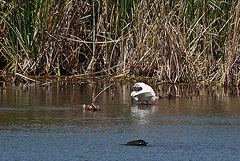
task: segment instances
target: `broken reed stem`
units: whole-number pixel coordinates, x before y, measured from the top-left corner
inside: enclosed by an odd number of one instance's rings
[[[93,100],[93,104],[95,102],[97,97],[103,92],[113,85],[113,83],[111,84],[105,88],[96,95]]]
[[[37,83],[41,83],[40,82],[30,78],[21,74],[17,73],[14,74],[17,75],[23,78],[23,79],[32,81]]]
[[[41,82],[30,78],[19,73],[15,73],[15,75],[19,76],[26,80],[27,81],[28,80],[34,82],[38,85],[40,86],[49,85],[51,84],[51,82],[47,82],[40,84]]]

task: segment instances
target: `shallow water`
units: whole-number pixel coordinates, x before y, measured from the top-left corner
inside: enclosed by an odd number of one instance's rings
[[[223,88],[198,88],[198,92],[193,88],[187,86],[161,85],[152,86],[158,95],[165,95],[169,89],[174,93],[181,96],[173,99],[162,98],[147,106],[138,104],[131,105],[130,93],[132,84],[126,83],[116,83],[109,88],[97,97],[96,102],[101,108],[100,112],[83,111],[82,104],[90,104],[92,99],[103,89],[110,84],[102,82],[96,82],[88,83],[84,82],[64,83],[58,82],[46,87],[16,87],[12,86],[4,87],[0,87],[0,160],[240,160],[240,105],[239,93],[238,88],[225,89]],[[140,147],[123,145],[129,141],[139,139],[144,139],[149,145]]]

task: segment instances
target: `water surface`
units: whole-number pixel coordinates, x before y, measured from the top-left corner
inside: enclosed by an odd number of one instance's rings
[[[163,96],[170,90],[179,97],[173,99],[161,98],[149,105],[131,104],[130,92],[132,84],[128,83],[116,83],[98,96],[95,103],[101,107],[101,111],[97,112],[85,111],[81,108],[83,104],[90,104],[93,98],[103,89],[109,85],[109,83],[99,82],[79,82],[65,83],[57,82],[49,86],[39,87],[35,86],[27,87],[20,87],[14,86],[0,87],[0,156],[1,160],[239,160],[240,135],[240,110],[239,106],[240,102],[238,88],[231,88],[227,89],[221,88],[194,88],[186,86],[162,85],[152,85],[157,94]],[[132,140],[142,139],[149,143],[148,146],[139,147],[122,145]]]

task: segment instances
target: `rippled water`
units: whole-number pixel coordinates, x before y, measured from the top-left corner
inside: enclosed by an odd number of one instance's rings
[[[158,95],[165,95],[168,89],[181,96],[173,99],[161,98],[149,106],[137,104],[131,105],[130,93],[132,84],[126,83],[117,83],[113,85],[97,97],[96,104],[102,108],[100,112],[82,111],[82,104],[90,104],[92,99],[103,89],[109,85],[108,83],[99,82],[89,83],[82,82],[68,83],[59,83],[59,82],[47,87],[16,87],[12,86],[4,87],[0,87],[0,160],[240,160],[240,101],[238,88],[225,89],[223,88],[198,88],[198,91],[188,86],[158,85],[152,86]],[[142,139],[148,142],[148,146],[139,147],[122,145],[132,140]]]

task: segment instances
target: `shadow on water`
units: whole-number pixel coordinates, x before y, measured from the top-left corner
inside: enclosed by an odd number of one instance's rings
[[[187,85],[153,84],[152,86],[158,96],[163,96],[163,98],[157,100],[149,105],[143,105],[138,103],[132,104],[130,96],[132,84],[128,82],[123,82],[115,83],[110,87],[98,96],[95,103],[101,107],[101,111],[94,112],[83,110],[83,104],[90,105],[95,97],[104,89],[109,86],[109,82],[101,81],[76,80],[74,81],[57,81],[48,86],[39,87],[35,85],[31,86],[6,86],[0,85],[0,148],[1,152],[0,157],[4,160],[65,160],[69,159],[74,160],[94,160],[104,158],[104,160],[177,160],[211,160],[240,160],[239,151],[240,142],[239,137],[240,128],[239,89],[235,88],[209,87],[203,87],[196,85]],[[149,143],[147,147],[121,146],[132,140],[144,140]],[[171,92],[175,96],[172,100],[165,96]]]

